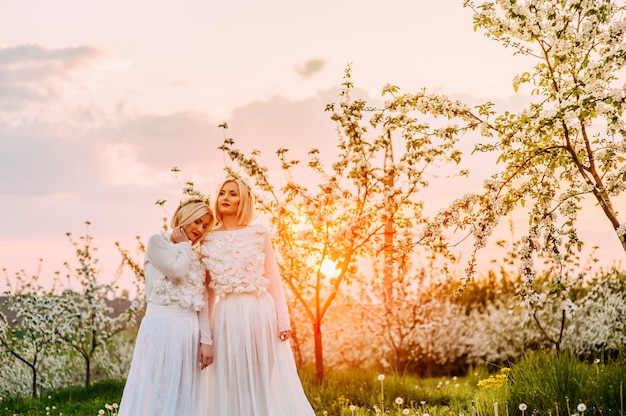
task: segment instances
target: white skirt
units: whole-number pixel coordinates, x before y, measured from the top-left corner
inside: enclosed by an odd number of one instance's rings
[[[289,341],[282,342],[279,338],[275,305],[271,294],[231,294],[222,298],[216,303],[213,328],[214,362],[208,368],[206,398],[207,416],[315,416],[314,412],[303,390],[297,371]]]
[[[146,314],[141,323],[137,337],[131,365],[120,404],[118,416],[137,416],[141,415],[160,416],[204,416],[205,413],[199,402],[200,387],[200,369],[198,361],[199,331],[197,312],[190,308],[185,308],[175,305],[168,306],[148,304]]]

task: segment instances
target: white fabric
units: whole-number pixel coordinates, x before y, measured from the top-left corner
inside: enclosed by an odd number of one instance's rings
[[[289,316],[276,261],[267,230],[259,225],[239,230],[225,231],[215,231],[208,234],[201,248],[203,259],[211,275],[211,287],[217,296],[213,320],[214,363],[208,367],[205,403],[208,416],[314,416],[314,412],[303,390],[289,342],[279,341],[279,330],[289,329]]]
[[[204,283],[205,270],[196,253],[188,243],[172,243],[167,234],[162,232],[150,238],[144,261],[147,304],[146,314],[141,322],[135,345],[132,361],[118,412],[119,416],[137,416],[141,415],[162,416],[205,416],[205,411],[201,395],[204,390],[204,377],[200,377],[198,349],[200,343],[212,344],[208,313],[207,292]]]
[[[200,327],[200,343],[212,345],[209,319],[209,313],[205,283],[206,269],[199,259],[199,255],[188,242],[174,244],[171,240],[169,234],[162,231],[149,239],[144,260],[144,271],[146,282],[146,295],[148,303],[163,305],[177,304],[182,307],[191,307],[197,311]]]
[[[162,305],[148,304],[146,314],[143,319],[137,337],[132,362],[125,386],[118,413],[119,416],[138,416],[142,415],[159,416],[206,416],[200,395],[204,389],[203,385],[204,381],[198,363],[199,332],[197,312],[190,308],[182,308],[176,305]]]
[[[148,302],[165,305],[176,303],[183,307],[192,306],[197,312],[205,306],[206,297],[204,291],[205,269],[198,258],[198,254],[193,249],[190,243],[186,242],[176,244],[171,242],[169,234],[162,231],[149,239],[144,260],[144,272],[146,280],[146,294]]]
[[[202,260],[211,276],[210,287],[218,298],[226,294],[235,293],[262,293],[269,292],[275,301],[278,322],[280,331],[290,330],[290,323],[288,309],[286,302],[280,274],[275,255],[267,229],[261,225],[253,225],[243,229],[227,231],[217,231],[211,232],[206,236],[200,249]]]

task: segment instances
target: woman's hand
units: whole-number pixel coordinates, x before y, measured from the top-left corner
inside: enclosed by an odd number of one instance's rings
[[[289,339],[291,332],[290,330],[280,331],[279,336],[280,340],[284,342],[285,341]]]
[[[202,370],[208,366],[213,363],[214,357],[213,350],[213,346],[206,344],[200,344],[199,353],[199,364]]]
[[[190,242],[190,241],[185,232],[183,228],[184,227],[177,227],[172,230],[172,232],[170,238],[173,243]]]

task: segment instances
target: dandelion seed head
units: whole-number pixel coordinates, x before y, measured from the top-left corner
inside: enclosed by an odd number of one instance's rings
[[[401,397],[398,397],[395,399],[395,403],[399,405],[403,404],[403,399]]]
[[[577,410],[580,412],[582,412],[586,411],[587,408],[585,404],[583,403],[579,403],[577,406]]]
[[[522,411],[523,411],[527,410],[527,406],[526,403],[521,403],[519,406],[519,410]]]
[[[385,375],[384,374],[380,374],[379,376],[378,374],[378,379],[379,381],[383,381],[385,379]]]

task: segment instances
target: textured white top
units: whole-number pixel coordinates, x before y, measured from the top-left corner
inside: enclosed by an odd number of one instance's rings
[[[205,268],[199,259],[199,255],[188,242],[174,243],[170,240],[170,235],[162,231],[149,239],[144,260],[144,271],[146,282],[146,298],[149,303],[161,305],[171,305],[176,304],[184,308],[191,308],[198,312],[201,331],[201,343],[211,344],[211,338],[208,323],[208,309],[207,300],[208,296],[204,282],[206,274]]]
[[[202,260],[210,274],[211,278],[209,286],[218,297],[233,293],[248,293],[257,294],[270,293],[276,305],[279,331],[290,330],[290,321],[283,288],[275,255],[267,229],[261,225],[253,225],[242,229],[235,230],[213,231],[207,234],[201,247]]]

